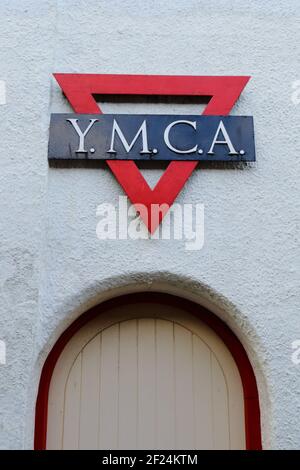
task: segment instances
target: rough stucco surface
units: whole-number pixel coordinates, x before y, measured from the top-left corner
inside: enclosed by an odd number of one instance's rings
[[[31,448],[33,444],[34,410],[39,378],[44,360],[60,333],[82,312],[106,298],[123,292],[150,289],[177,293],[208,306],[231,326],[247,350],[258,380],[261,405],[264,448],[300,448],[300,368],[291,361],[291,342],[300,338],[299,303],[299,245],[296,231],[299,220],[299,108],[291,101],[292,81],[299,79],[299,1],[262,2],[258,1],[132,1],[2,0],[0,6],[0,79],[6,81],[8,104],[0,106],[1,157],[0,162],[0,260],[0,338],[7,342],[7,364],[0,367],[0,448]],[[252,78],[232,113],[254,115],[257,153],[257,163],[245,169],[199,169],[194,172],[178,198],[178,202],[205,203],[205,243],[202,251],[185,251],[183,241],[141,240],[99,241],[96,236],[96,206],[102,202],[117,202],[122,190],[108,169],[47,168],[47,143],[50,112],[67,112],[72,111],[51,76],[55,72],[219,75],[251,75]],[[106,103],[104,110],[134,110],[134,106]],[[157,179],[159,170],[144,170],[145,177],[152,182]],[[164,112],[164,105],[146,105],[149,112]],[[178,112],[192,109],[186,102]]]

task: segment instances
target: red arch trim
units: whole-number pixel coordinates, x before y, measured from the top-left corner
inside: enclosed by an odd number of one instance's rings
[[[197,317],[215,331],[225,344],[230,351],[238,367],[242,382],[244,397],[245,419],[246,450],[262,450],[261,438],[260,415],[259,400],[257,386],[255,376],[251,365],[245,350],[238,339],[225,323],[205,308],[188,300],[173,295],[158,293],[137,293],[118,297],[107,301],[89,310],[72,323],[60,337],[49,354],[45,362],[41,375],[36,405],[35,430],[35,436],[34,447],[37,451],[46,449],[47,421],[48,402],[49,390],[52,374],[57,361],[63,349],[75,333],[79,330],[88,322],[97,316],[119,305],[133,304],[145,302],[150,303],[158,303],[181,308]]]

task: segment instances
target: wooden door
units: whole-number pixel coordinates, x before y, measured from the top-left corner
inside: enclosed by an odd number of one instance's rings
[[[165,305],[141,303],[134,305],[120,306],[92,320],[74,335],[64,349],[55,366],[49,390],[47,436],[47,449],[245,449],[244,399],[241,379],[234,360],[224,343],[212,329],[195,317],[178,308]]]

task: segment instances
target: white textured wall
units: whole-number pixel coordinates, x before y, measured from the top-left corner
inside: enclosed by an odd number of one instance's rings
[[[300,446],[300,367],[291,362],[291,342],[300,338],[299,304],[299,248],[296,231],[299,211],[299,126],[300,108],[291,101],[292,81],[299,79],[299,2],[290,0],[273,2],[235,0],[231,1],[169,0],[161,1],[97,0],[2,0],[0,4],[0,80],[6,80],[7,103],[0,106],[1,155],[0,160],[0,294],[0,338],[7,342],[7,366],[0,365],[0,448],[31,448],[32,444],[35,398],[42,364],[55,341],[68,324],[89,307],[116,293],[148,289],[175,292],[209,306],[232,327],[247,349],[259,382],[264,444],[265,448],[296,448]],[[178,198],[179,202],[205,203],[205,246],[200,252],[184,251],[184,243],[152,240],[100,242],[96,237],[96,206],[103,201],[117,203],[121,189],[108,169],[48,169],[47,144],[50,112],[71,111],[50,74],[56,72],[221,75],[253,75],[232,113],[254,115],[258,163],[246,169],[199,169],[194,172]],[[157,170],[146,170],[146,178],[157,178]],[[165,107],[147,106],[152,113]],[[105,110],[118,110],[106,104]]]

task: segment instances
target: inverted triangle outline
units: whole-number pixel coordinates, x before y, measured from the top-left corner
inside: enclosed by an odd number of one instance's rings
[[[94,114],[103,113],[93,95],[151,95],[186,96],[206,96],[211,98],[204,110],[203,115],[228,115],[249,80],[251,76],[185,76],[139,75],[104,74],[89,74],[55,73],[54,76],[73,109],[75,113]],[[135,162],[131,160],[106,160],[108,166],[131,201],[139,212],[141,218],[147,227],[150,233],[154,233],[198,163],[198,161],[171,161],[153,189],[151,189]],[[161,209],[158,217],[153,218],[151,208],[153,204],[159,205]],[[147,208],[145,212],[140,210],[141,205]]]

